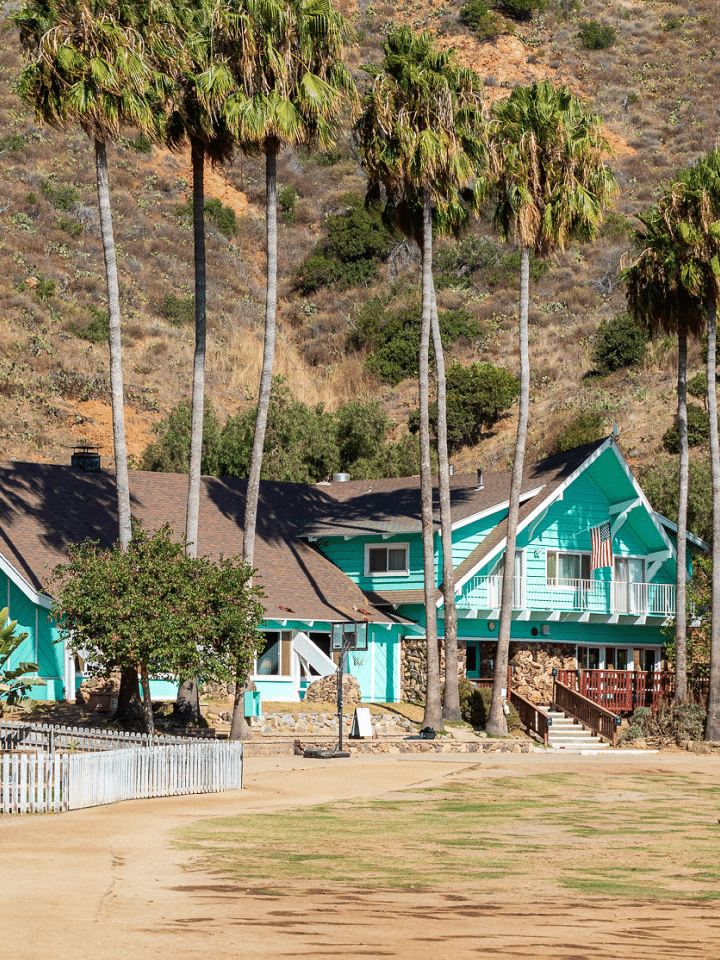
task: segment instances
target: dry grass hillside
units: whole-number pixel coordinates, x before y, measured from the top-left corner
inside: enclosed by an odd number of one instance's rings
[[[599,412],[608,426],[619,423],[624,450],[635,464],[651,461],[673,416],[676,351],[669,339],[651,343],[644,364],[603,378],[588,376],[597,323],[623,309],[625,295],[615,282],[633,214],[647,208],[671,173],[716,145],[720,132],[716,1],[701,0],[689,8],[661,2],[551,0],[547,11],[495,43],[480,43],[460,24],[458,0],[406,0],[397,4],[342,1],[340,5],[358,29],[359,43],[347,56],[362,83],[360,64],[379,59],[383,35],[395,21],[431,29],[484,77],[488,99],[506,95],[514,84],[547,77],[567,83],[604,117],[621,191],[598,241],[588,247],[575,245],[553,257],[548,272],[532,286],[531,329],[532,391],[530,457],[546,453],[575,411]],[[40,129],[12,90],[21,63],[14,28],[5,20],[0,26],[0,458],[67,462],[71,445],[83,441],[100,444],[106,464],[111,462],[107,346],[78,335],[103,318],[104,288],[91,144],[81,132]],[[169,293],[184,299],[193,293],[191,224],[181,209],[189,199],[189,159],[145,144],[131,131],[110,153],[112,195],[119,256],[129,447],[136,458],[153,436],[153,425],[190,391],[193,325],[169,319],[163,305]],[[293,273],[319,238],[325,216],[339,211],[344,192],[363,193],[364,179],[353,143],[346,135],[333,155],[284,151],[278,169],[280,185],[295,187],[298,197],[295,222],[279,227],[280,300],[277,369],[299,399],[333,408],[349,399],[378,397],[402,430],[416,397],[411,380],[390,388],[367,374],[363,354],[347,347],[348,332],[361,305],[375,295],[399,306],[418,296],[419,264],[414,250],[396,249],[372,286],[300,296],[293,287]],[[264,288],[264,178],[261,160],[239,157],[232,166],[209,173],[205,192],[236,212],[239,230],[231,241],[208,225],[209,322],[208,391],[222,418],[253,403],[260,366]],[[448,287],[439,293],[440,307],[468,309],[480,324],[481,336],[455,348],[460,361],[483,359],[516,370],[517,275],[508,270],[491,279],[474,274],[467,289]],[[466,450],[454,459],[459,466],[505,464],[514,440],[514,418],[507,415],[479,449]],[[580,22],[593,18],[618,30],[616,44],[606,50],[582,50],[578,35]],[[692,347],[691,372],[701,369],[699,346]],[[487,222],[472,226],[479,235],[492,235]]]

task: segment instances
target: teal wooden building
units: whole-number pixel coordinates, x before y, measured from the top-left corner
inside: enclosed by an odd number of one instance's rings
[[[264,643],[256,658],[254,680],[264,700],[299,700],[312,679],[335,671],[337,659],[329,644],[332,623],[362,621],[368,624],[368,650],[349,654],[348,670],[358,679],[365,701],[389,702],[422,696],[422,653],[425,636],[419,482],[417,478],[302,484],[262,483],[256,561],[266,594]],[[511,653],[521,651],[530,664],[542,653],[586,669],[660,670],[665,633],[675,614],[675,526],[652,510],[613,437],[530,465],[524,474],[515,565]],[[83,666],[67,652],[51,618],[49,572],[70,544],[87,536],[111,543],[116,529],[112,477],[106,473],[85,473],[65,467],[10,463],[0,469],[0,591],[6,591],[10,613],[30,635],[17,657],[37,661],[47,686],[37,690],[40,697],[72,696]],[[471,678],[491,675],[504,570],[505,534],[510,482],[509,473],[480,472],[452,477],[453,546],[461,669]],[[198,553],[216,557],[241,553],[245,481],[203,478]],[[168,521],[180,532],[184,524],[186,477],[136,472],[130,476],[134,514],[150,529]],[[435,533],[436,607],[439,635],[443,637],[442,553],[438,528]],[[594,569],[591,531],[605,527],[605,533],[606,565]],[[173,696],[173,683],[155,687],[155,696]],[[689,534],[690,554],[708,546]]]

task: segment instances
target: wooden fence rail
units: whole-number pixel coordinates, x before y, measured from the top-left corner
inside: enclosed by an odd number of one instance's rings
[[[0,721],[0,750],[39,749],[50,752],[63,750],[82,751],[114,750],[123,748],[162,745],[182,744],[190,741],[187,737],[170,735],[159,733],[151,735],[112,730],[94,729],[51,724],[36,724],[19,721]]]
[[[523,725],[529,730],[535,733],[547,745],[549,741],[549,728],[551,724],[551,719],[533,703],[524,698],[514,691],[510,690],[510,701],[515,708]]]
[[[5,754],[0,757],[0,813],[56,812],[118,802],[122,800],[216,792],[241,789],[243,781],[243,743],[228,741],[185,741],[179,744],[132,747],[94,752],[39,754]]]
[[[600,736],[608,740],[613,746],[617,746],[617,729],[618,717],[603,707],[573,690],[558,680],[555,681],[553,692],[553,706],[557,709],[564,711],[576,718],[584,725]]]

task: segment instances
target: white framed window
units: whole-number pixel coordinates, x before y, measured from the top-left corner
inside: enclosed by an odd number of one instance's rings
[[[409,545],[405,543],[392,543],[384,545],[365,544],[365,576],[405,576],[409,574]]]
[[[592,556],[588,553],[572,553],[556,551],[548,551],[546,557],[547,585],[566,585],[580,581],[587,581],[593,579],[590,567]]]

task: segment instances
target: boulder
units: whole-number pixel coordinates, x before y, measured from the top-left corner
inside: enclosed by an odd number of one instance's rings
[[[308,687],[304,698],[306,702],[314,702],[331,703],[337,701],[337,674],[331,674],[313,681]],[[343,680],[343,698],[344,704],[361,704],[361,692],[359,683],[356,678],[344,673]]]

